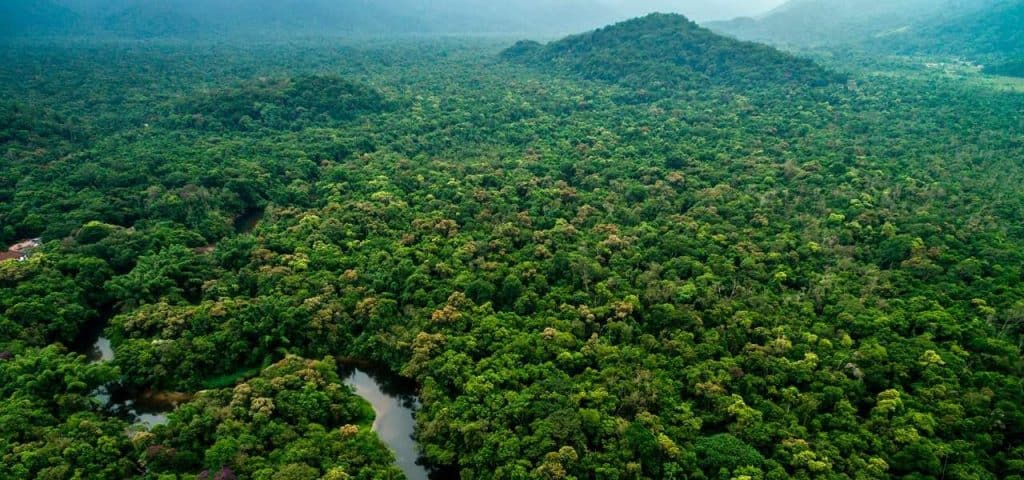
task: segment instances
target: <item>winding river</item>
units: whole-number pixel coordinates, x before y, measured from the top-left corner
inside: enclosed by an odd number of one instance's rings
[[[125,390],[117,383],[100,387],[93,395],[109,411],[127,418],[135,425],[140,425],[149,428],[167,423],[169,414],[181,400],[186,400],[191,396],[182,393],[150,392],[139,393]],[[87,353],[90,360],[94,362],[108,362],[114,360],[114,353],[109,339],[102,336],[103,325],[95,324],[86,331],[85,338],[95,338]],[[250,233],[259,223],[266,211],[262,208],[249,208],[235,219],[233,225],[236,234]],[[10,252],[33,248],[39,243],[37,238],[11,247]]]
[[[370,403],[375,413],[375,418],[372,429],[395,454],[397,465],[409,480],[458,479],[458,472],[445,469],[429,469],[418,463],[419,450],[414,439],[415,418],[414,413],[419,407],[415,384],[407,379],[363,365],[344,365],[341,370],[345,384],[354,389],[355,393]],[[152,401],[157,395],[144,396],[134,392],[125,392],[115,384],[102,387],[95,392],[96,398],[110,411],[127,417],[133,424],[150,428],[168,423],[168,413],[176,406],[168,402]],[[93,333],[96,340],[92,343],[89,358],[95,362],[108,362],[113,360],[115,355],[109,339],[102,336],[102,332],[98,329]],[[253,230],[263,216],[263,209],[252,209],[237,218],[234,225],[237,233],[245,233]]]
[[[415,420],[414,413],[419,406],[415,385],[410,381],[401,377],[366,367],[343,366],[341,370],[345,384],[353,388],[356,394],[370,403],[375,413],[372,429],[395,454],[397,465],[409,480],[422,480],[459,478],[454,472],[439,470],[432,472],[418,463],[419,450],[414,439]],[[168,423],[168,415],[176,406],[166,402],[155,402],[150,398],[121,390],[115,384],[102,387],[95,392],[95,396],[105,408],[128,419],[135,425],[150,428]],[[95,362],[107,362],[114,360],[114,353],[109,339],[101,336],[93,343],[89,358]]]

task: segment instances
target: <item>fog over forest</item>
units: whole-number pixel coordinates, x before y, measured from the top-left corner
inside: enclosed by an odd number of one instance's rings
[[[172,37],[185,38],[272,33],[276,36],[397,35],[492,34],[540,34],[559,35],[594,28],[656,11],[680,13],[698,21],[721,20],[760,14],[779,4],[782,0],[656,0],[638,1],[616,0],[528,0],[513,2],[496,2],[480,0],[280,0],[170,0],[159,2],[143,2],[135,0],[31,0],[0,5],[0,36],[104,36],[146,38]]]

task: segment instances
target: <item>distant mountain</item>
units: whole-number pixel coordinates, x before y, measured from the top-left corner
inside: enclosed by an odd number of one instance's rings
[[[975,11],[966,15],[950,19],[943,18],[924,23],[893,36],[889,40],[893,50],[911,53],[918,52],[941,53],[970,57],[976,60],[994,59],[1015,61],[1020,62],[1024,51],[1024,0],[1013,0],[1000,2],[987,8]]]
[[[364,0],[164,0],[157,2],[145,0],[52,0],[77,14],[83,21],[80,31],[93,35],[110,35],[129,38],[214,37],[229,35],[310,35],[367,33],[391,30],[419,32],[424,29],[424,25],[408,14],[390,10],[389,5],[412,0],[387,0],[380,2]],[[25,0],[29,3],[51,0]]]
[[[508,60],[592,79],[613,82],[653,91],[667,91],[712,85],[736,87],[761,87],[775,84],[822,85],[840,78],[810,61],[792,56],[764,45],[739,41],[715,34],[680,15],[670,14],[654,14],[587,33],[573,36],[545,45],[528,41],[520,42],[501,54]]]
[[[1012,76],[1024,78],[1024,61],[1018,61],[1008,60],[1010,61],[998,62],[984,66],[984,73],[995,75]]]
[[[49,0],[5,0],[0,2],[0,37],[11,36],[40,35],[51,35],[58,32],[66,32],[71,30],[82,20],[75,12],[61,5]]]
[[[896,35],[918,27],[923,24],[944,21],[972,13],[991,6],[999,0],[814,0],[791,0],[781,6],[758,18],[741,18],[725,22],[711,22],[706,25],[714,31],[733,36],[740,39],[770,43],[776,45],[808,48],[841,45],[868,41],[874,38]]]
[[[98,19],[103,30],[116,35],[129,37],[144,38],[174,37],[195,34],[201,29],[201,23],[198,18],[188,13],[160,4],[151,4],[144,2],[137,2],[102,18]]]
[[[741,18],[726,22],[712,22],[706,25],[718,32],[741,39],[765,42],[780,46],[800,48],[832,47],[850,47],[879,54],[923,55],[957,57],[986,65],[986,73],[1023,76],[1024,67],[1024,0],[864,0],[853,2],[845,0],[792,0],[759,18]]]
[[[56,19],[68,16],[75,19],[76,33],[142,38],[169,37],[203,37],[233,35],[259,36],[264,35],[293,36],[365,34],[531,33],[560,34],[593,28],[612,22],[622,14],[622,9],[611,0],[519,0],[512,2],[496,2],[489,0],[455,0],[435,1],[411,0],[100,0],[5,0],[5,9],[18,11],[3,16],[10,34],[18,36],[72,32]]]
[[[402,0],[385,0],[381,1],[365,0],[169,0],[175,10],[183,12],[202,12],[201,34],[264,34],[311,35],[363,33],[373,33],[390,31],[411,32],[422,32],[428,29],[428,25],[412,13],[396,8]]]

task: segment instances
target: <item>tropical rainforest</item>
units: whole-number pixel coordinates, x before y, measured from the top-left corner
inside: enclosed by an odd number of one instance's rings
[[[758,18],[740,18],[729,21],[708,23],[711,28],[737,38],[766,42],[800,50],[824,49],[828,53],[867,52],[873,57],[892,55],[955,59],[985,66],[990,74],[1024,76],[1020,71],[1019,63],[1024,50],[1024,2],[1017,0],[908,0],[897,2],[874,0],[851,1],[841,0],[792,0]]]
[[[40,0],[17,6],[21,31],[0,42],[0,212],[0,266],[0,478],[9,479],[508,479],[1024,479],[1024,85],[1007,75],[1020,74],[1021,35],[969,34],[1010,19],[1014,4],[980,5],[961,15],[920,15],[935,38],[971,38],[886,51],[857,39],[831,48],[813,39],[787,51],[717,33],[676,14],[653,14],[551,41],[494,36],[190,38],[179,17],[146,17],[146,34],[83,36],[70,6]],[[350,384],[350,370],[370,367],[414,388],[409,404],[421,470],[404,468],[382,430],[384,411]],[[139,422],[143,400],[165,399],[160,422]],[[983,74],[963,59],[974,54],[1005,62]],[[771,15],[807,7],[798,0]]]

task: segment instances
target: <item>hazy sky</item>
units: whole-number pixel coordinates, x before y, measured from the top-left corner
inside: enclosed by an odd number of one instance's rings
[[[683,13],[692,19],[700,21],[729,19],[739,16],[750,16],[765,12],[783,3],[786,0],[595,0],[598,2],[606,4],[627,15],[641,15],[655,11]],[[103,8],[111,4],[126,3],[118,0],[57,0],[58,3],[74,7],[79,10],[86,9]],[[446,4],[444,0],[421,0],[413,3],[420,3],[427,6],[437,6]],[[335,0],[343,4],[345,0]]]
[[[561,35],[580,32],[653,12],[680,13],[696,21],[726,20],[741,16],[757,16],[777,6],[786,0],[263,0],[0,0],[0,18],[0,29],[10,29],[3,20],[23,21],[22,32],[51,31],[67,28],[92,29],[126,36],[151,37],[227,31],[298,32],[305,33],[346,31],[517,34]],[[46,9],[32,8],[35,3],[42,5],[54,3],[68,7],[80,17],[62,22]],[[5,14],[4,5],[22,5],[22,16]]]
[[[732,19],[738,16],[754,16],[765,12],[785,2],[785,0],[602,0],[631,15],[638,15],[654,11],[683,13],[694,20],[700,21]]]

